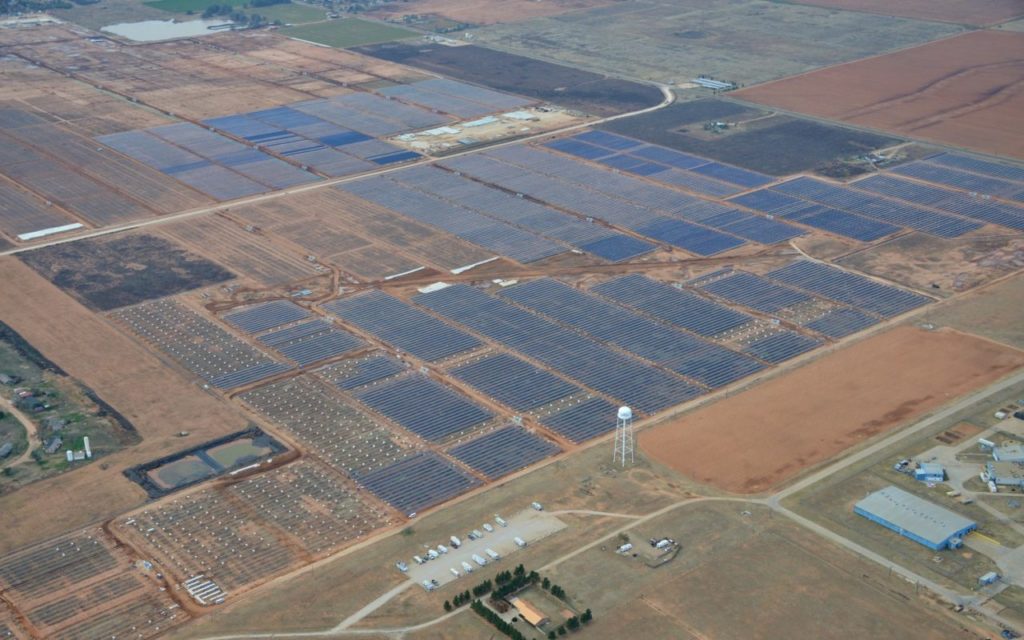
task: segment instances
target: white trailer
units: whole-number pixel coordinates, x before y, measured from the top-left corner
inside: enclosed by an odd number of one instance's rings
[[[461,546],[461,542],[459,538],[454,535],[450,537],[450,542],[452,547],[457,549]]]
[[[449,569],[453,576],[458,577],[461,575],[459,571],[453,567]]]
[[[436,551],[433,549],[429,549],[427,552],[427,556],[429,560],[433,560],[438,558],[440,554]]]
[[[497,561],[502,557],[497,552],[489,548],[484,551],[492,560]]]
[[[488,561],[484,558],[477,554],[472,554],[472,558],[478,565],[482,567],[487,565]]]
[[[489,533],[493,533],[494,529],[493,526],[488,523],[486,523],[482,525],[483,529]]]
[[[447,547],[443,545],[438,545],[437,547],[437,551],[441,554],[447,554],[449,551]]]
[[[507,522],[502,518],[496,514],[495,515],[495,522],[501,526],[503,527],[507,527]]]
[[[525,547],[527,546],[527,542],[523,539],[521,537],[516,536],[514,539],[515,544],[521,548]]]
[[[463,561],[462,560],[461,565],[464,571],[468,574],[468,573],[472,573],[474,570],[473,566],[467,562]]]

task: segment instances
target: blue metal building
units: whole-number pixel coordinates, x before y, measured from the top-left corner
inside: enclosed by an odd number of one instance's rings
[[[854,512],[933,550],[958,547],[966,534],[977,528],[977,523],[954,512],[894,486],[890,486],[869,495],[855,505]]]
[[[921,463],[914,472],[914,476],[917,481],[928,482],[934,483],[943,482],[945,478],[945,474],[943,466],[937,463]]]

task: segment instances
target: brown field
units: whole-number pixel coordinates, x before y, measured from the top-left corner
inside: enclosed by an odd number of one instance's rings
[[[405,2],[393,2],[373,11],[371,15],[386,19],[412,14],[435,14],[457,22],[465,22],[482,25],[522,21],[534,18],[555,16],[574,11],[612,4],[612,0],[545,0],[541,2],[534,0],[414,0]]]
[[[4,302],[4,321],[53,362],[88,386],[127,417],[135,425],[143,442],[105,458],[103,465],[95,464],[24,487],[12,494],[0,497],[0,511],[9,525],[0,539],[0,555],[33,541],[55,536],[73,527],[114,516],[142,503],[146,498],[145,491],[121,475],[121,469],[180,448],[243,428],[246,422],[242,415],[176,374],[151,353],[62,292],[16,258],[0,257],[0,297]],[[191,432],[189,438],[177,439],[172,436],[183,429]]]
[[[950,326],[963,331],[968,331],[1020,349],[1024,349],[1024,314],[1020,302],[1024,297],[1024,276],[1018,275],[993,286],[984,288],[972,294],[961,298],[949,304],[929,310],[924,314],[923,319],[941,326]]]
[[[983,339],[950,331],[930,332],[905,325],[821,358],[801,368],[719,402],[642,432],[638,442],[646,455],[698,481],[740,494],[765,491],[863,440],[892,429],[909,420],[1023,366],[1024,353],[999,346]]]
[[[786,109],[994,154],[1024,158],[1024,131],[1018,126],[1020,115],[1024,110],[1024,33],[1003,31],[976,31],[903,51],[835,66],[736,92],[737,97]]]
[[[994,24],[1009,20],[1024,14],[1024,5],[1018,0],[974,0],[970,2],[963,2],[959,0],[902,0],[895,2],[884,0],[795,0],[801,4],[854,11],[860,11],[891,16],[982,26]]]

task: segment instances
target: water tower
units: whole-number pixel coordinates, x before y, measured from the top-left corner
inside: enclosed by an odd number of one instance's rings
[[[617,422],[614,446],[613,451],[613,465],[616,460],[621,460],[621,466],[625,466],[628,458],[629,463],[634,463],[633,419],[632,410],[626,406],[618,408],[617,417]]]

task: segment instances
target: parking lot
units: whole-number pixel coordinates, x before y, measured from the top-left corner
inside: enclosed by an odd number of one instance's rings
[[[500,526],[493,517],[486,521],[493,528],[493,532],[485,531],[483,520],[473,528],[483,534],[480,539],[472,540],[468,537],[468,531],[454,530],[450,533],[462,541],[460,548],[453,548],[448,539],[443,540],[417,541],[411,548],[408,556],[397,559],[408,564],[407,576],[421,586],[424,581],[434,580],[441,586],[456,580],[463,580],[468,588],[487,577],[492,577],[491,565],[496,565],[502,569],[515,564],[510,558],[520,548],[513,539],[518,537],[530,545],[566,527],[565,523],[555,516],[529,508],[510,516],[502,516],[508,526]],[[418,564],[411,558],[414,554],[426,560],[428,548],[437,550],[438,545],[442,545],[449,550],[435,559]],[[474,571],[484,574],[478,579],[465,580],[466,573],[463,563],[470,565]],[[482,567],[473,558],[474,554],[486,560],[487,567]],[[502,557],[495,561],[486,553],[489,548]],[[458,576],[452,573],[453,568],[458,572]]]

